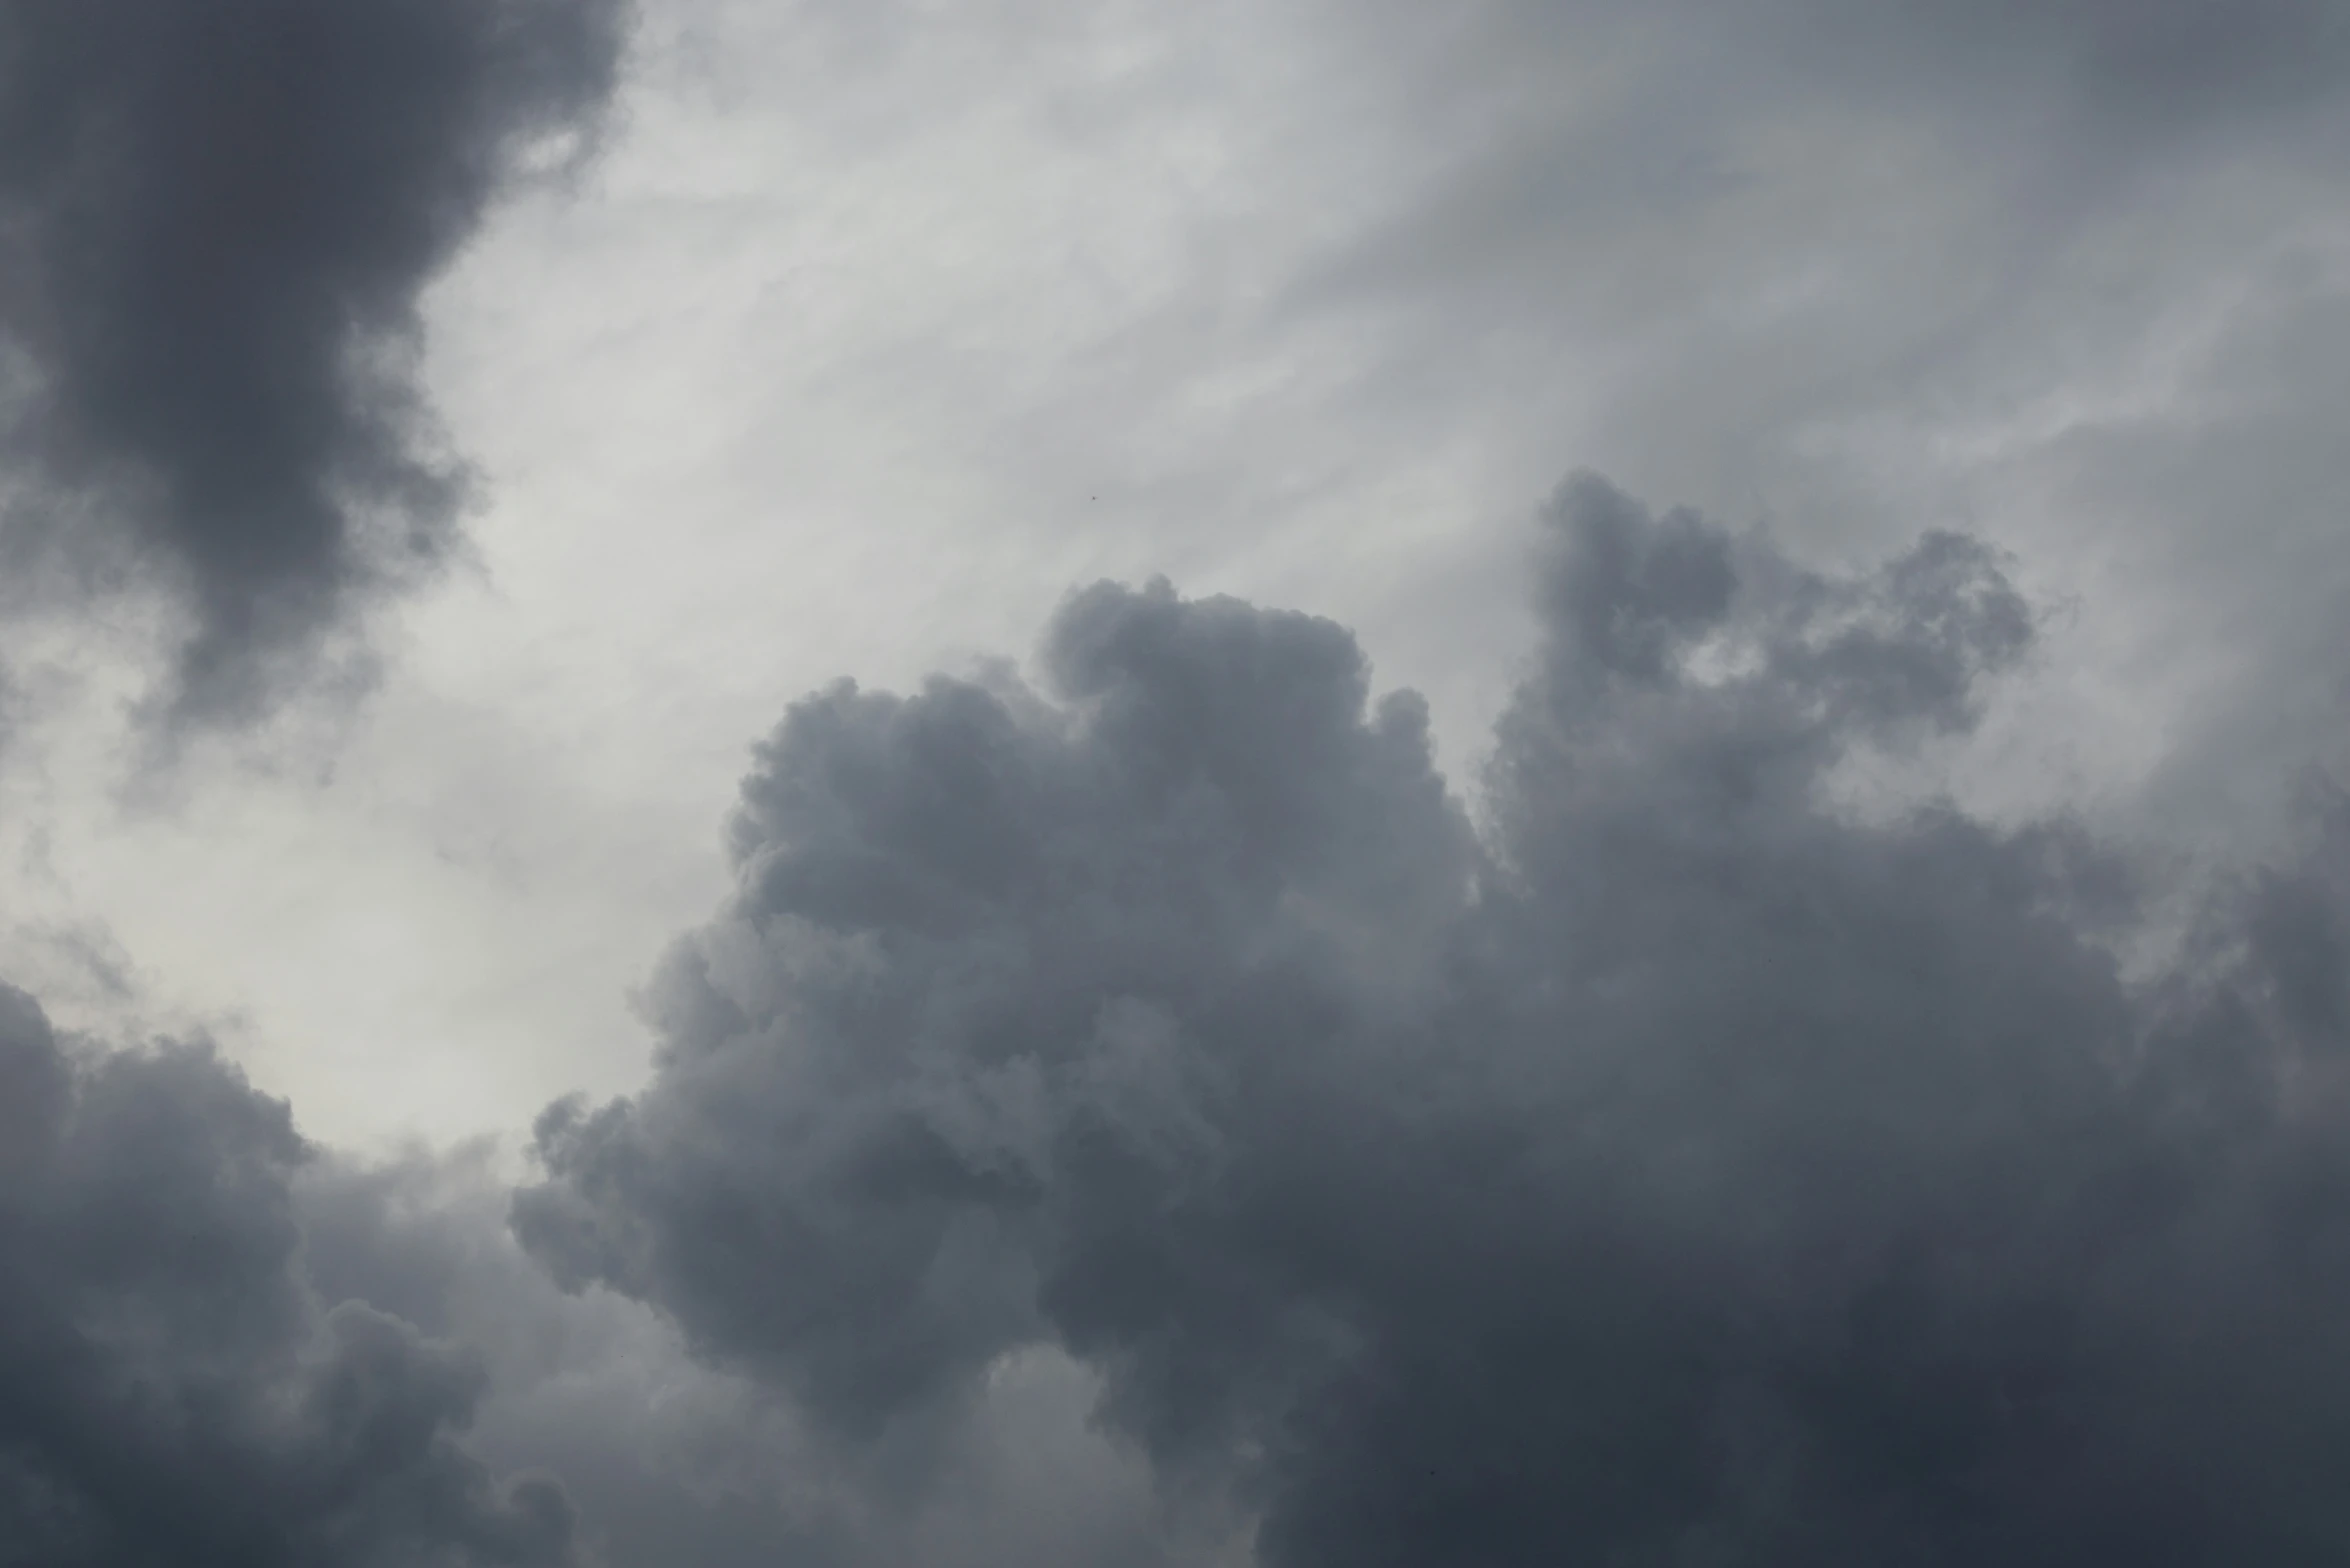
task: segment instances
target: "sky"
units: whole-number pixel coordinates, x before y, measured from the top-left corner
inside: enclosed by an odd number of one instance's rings
[[[1215,1568],[2350,1563],[2350,955],[2350,11],[2336,0],[1470,0],[1133,4],[1126,0],[17,0],[0,15],[0,1506],[0,1564],[1213,1564]]]

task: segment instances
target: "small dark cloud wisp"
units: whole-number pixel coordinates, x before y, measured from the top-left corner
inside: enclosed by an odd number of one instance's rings
[[[445,452],[414,380],[418,292],[467,239],[521,157],[588,130],[614,83],[626,0],[16,0],[0,11],[0,336],[14,481],[5,519],[15,557],[93,579],[129,570],[167,583],[191,618],[171,700],[178,715],[219,720],[254,712],[298,658],[376,591],[411,578],[448,550],[466,487],[463,466]]]
[[[1685,512],[1659,516],[1586,477],[1549,514],[1542,651],[1500,727],[1478,826],[1434,771],[1416,698],[1371,699],[1365,660],[1343,628],[1303,616],[1103,585],[1070,600],[1046,640],[1046,691],[938,679],[908,698],[837,687],[793,708],[747,782],[731,839],[740,892],[720,919],[680,944],[655,995],[661,1068],[634,1098],[552,1108],[538,1129],[548,1179],[517,1197],[519,1235],[558,1275],[658,1303],[708,1357],[768,1379],[851,1445],[964,1399],[1007,1351],[1053,1345],[1101,1373],[1105,1416],[1171,1475],[1213,1475],[1262,1505],[1258,1557],[1271,1568],[1386,1564],[2326,1564],[2350,1547],[2350,1161],[2343,1153],[2350,812],[2321,802],[2307,859],[2213,899],[2200,936],[2150,980],[2115,958],[2138,913],[2134,868],[2064,823],[2003,830],[1941,805],[1879,819],[1833,803],[1841,765],[1967,730],[1991,680],[2030,655],[2034,617],[1980,544],[1935,534],[1874,572],[1825,576]]]

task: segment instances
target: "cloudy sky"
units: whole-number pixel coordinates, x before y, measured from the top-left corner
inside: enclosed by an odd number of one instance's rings
[[[2350,10],[2335,0],[1467,0],[1135,4],[1128,0],[15,0],[0,12],[0,980],[0,1564],[1612,1565],[2350,1562],[2350,883]]]

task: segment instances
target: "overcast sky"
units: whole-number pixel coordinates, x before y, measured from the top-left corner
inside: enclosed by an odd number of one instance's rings
[[[2335,0],[1249,0],[635,0],[18,0],[0,18],[0,973],[0,1093],[27,1105],[24,1198],[0,1200],[0,1564],[278,1562],[1616,1564],[2350,1563],[2350,1512],[2318,1478],[2350,1453],[2350,1084],[2350,442],[2350,10]],[[173,1423],[223,1397],[243,1447],[215,1461]],[[343,1443],[348,1476],[291,1456]]]

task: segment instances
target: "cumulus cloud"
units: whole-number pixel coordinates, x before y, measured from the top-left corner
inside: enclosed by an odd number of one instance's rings
[[[1418,700],[1378,698],[1350,634],[1309,616],[1102,585],[1070,599],[1044,642],[1043,681],[937,679],[904,698],[839,685],[796,706],[761,751],[729,838],[739,891],[718,919],[679,944],[650,1000],[662,1041],[655,1080],[630,1099],[552,1107],[537,1130],[546,1179],[516,1196],[516,1232],[558,1277],[658,1304],[707,1361],[756,1374],[850,1452],[968,1407],[994,1370],[1041,1351],[1090,1368],[1108,1427],[1148,1453],[1163,1484],[1206,1484],[1254,1509],[1262,1564],[2313,1562],[2345,1549],[2350,1412],[2340,1139],[2349,813],[2319,798],[2307,857],[2212,896],[2194,936],[2148,974],[2124,963],[2146,886],[2133,861],[2061,822],[1997,829],[1944,804],[1859,816],[1838,803],[1838,769],[1965,735],[2000,676],[2030,657],[2036,622],[1992,550],[1938,533],[1870,572],[1824,574],[1685,511],[1661,516],[1586,476],[1549,509],[1538,586],[1546,637],[1499,729],[1475,817],[1432,768]]]
[[[672,1324],[645,1305],[607,1292],[567,1294],[515,1244],[506,1224],[509,1192],[485,1146],[375,1164],[325,1156],[306,1169],[294,1192],[307,1269],[323,1295],[361,1297],[434,1338],[473,1346],[491,1376],[468,1442],[494,1469],[558,1474],[577,1506],[576,1538],[588,1560],[608,1568],[773,1568],[859,1568],[863,1565],[1191,1568],[1238,1559],[1220,1555],[1233,1531],[1231,1514],[1163,1493],[1143,1456],[1091,1421],[1099,1379],[1070,1357],[1044,1349],[991,1367],[977,1398],[877,1445],[842,1445],[761,1384],[693,1361]]]
[[[543,1177],[510,1198],[487,1160],[337,1161],[205,1048],[115,1052],[58,1038],[29,998],[0,989],[0,1566],[154,1564],[1396,1564],[2326,1564],[2350,1556],[2350,1163],[2350,802],[2316,782],[2295,856],[2202,893],[2182,937],[2145,862],[2063,819],[1997,826],[1946,803],[1854,809],[1852,776],[1965,740],[2043,630],[1997,550],[1939,531],[1871,569],[1815,571],[1770,537],[1648,507],[1587,476],[1550,507],[1532,585],[1542,631],[1472,794],[1439,775],[1419,698],[1378,694],[1346,628],[1156,585],[1080,592],[1051,623],[1034,686],[1004,672],[888,696],[843,683],[796,706],[762,750],[728,837],[736,894],[675,949],[647,998],[661,1053],[641,1093],[550,1108],[535,1131]],[[1328,244],[1272,294],[1274,330],[1376,305],[1345,359],[1409,367],[1364,394],[1428,451],[1463,374],[1522,359],[1507,411],[1548,463],[1562,360],[1609,367],[1591,446],[1712,496],[1842,497],[1821,452],[1933,478],[1946,455],[2132,528],[2251,649],[2172,785],[2210,794],[2306,747],[2341,669],[2339,197],[2350,113],[2350,21],[2328,0],[1479,3],[1286,11],[1362,102],[1376,191],[1332,200]],[[418,388],[419,296],[515,178],[571,156],[613,89],[624,0],[17,0],[0,10],[0,563],[80,602],[126,573],[171,595],[189,627],[165,697],[182,720],[250,716],[368,603],[454,548],[468,480]],[[2202,542],[2247,512],[2265,548]],[[859,9],[861,40],[919,19]]]
[[[460,1445],[486,1379],[480,1358],[362,1300],[322,1296],[305,1267],[295,1188],[310,1155],[282,1103],[265,1098],[202,1046],[110,1053],[63,1043],[28,996],[0,989],[0,1562],[31,1568],[127,1568],[133,1564],[344,1565],[434,1564],[447,1568],[548,1568],[573,1561],[571,1504],[555,1483],[532,1475],[501,1482]]]
[[[1453,458],[1444,483],[1469,516],[1495,516],[1550,475],[1561,440],[1627,484],[1741,520],[1770,515],[1822,554],[1880,553],[1925,525],[1958,526],[2022,551],[2037,589],[2083,606],[2045,700],[2077,749],[2062,771],[2125,795],[2168,836],[2243,852],[2279,826],[2257,793],[2305,760],[2339,768],[2344,661],[2331,633],[2350,606],[2350,566],[2336,546],[2349,469],[2317,432],[2339,400],[2338,345],[2350,287],[2350,20],[2329,0],[2002,3],[1670,0],[1632,8],[1555,0],[1482,0],[1462,7],[1330,6],[1314,11],[1380,112],[1361,135],[1387,138],[1377,191],[1290,284],[1284,321],[1360,357],[1356,409],[1406,452]],[[1363,622],[1387,649],[1477,647],[1485,624],[1469,598]],[[2144,737],[2177,736],[2160,760]]]
[[[415,383],[418,293],[467,238],[519,164],[587,131],[614,82],[624,0],[132,0],[116,6],[30,0],[0,12],[0,385],[20,467],[5,513],[18,560],[64,561],[87,580],[119,574],[125,558],[175,592],[191,620],[173,698],[182,713],[215,717],[252,710],[281,669],[379,588],[411,578],[449,549],[467,478],[440,440]]]
[[[2334,1480],[2350,1451],[2340,1118],[2350,1111],[2350,803],[2315,783],[2300,857],[2216,888],[2156,963],[2145,955],[2162,888],[2140,861],[2062,821],[1994,828],[1946,804],[1851,809],[1852,766],[1963,742],[2004,679],[2030,665],[2040,619],[1981,542],[1934,532],[1876,568],[1838,573],[1583,475],[1547,509],[1531,581],[1545,635],[1500,723],[1473,805],[1434,769],[1419,699],[1377,694],[1352,635],[1315,617],[1101,584],[1054,618],[1031,687],[1003,669],[893,697],[842,683],[797,705],[761,750],[728,836],[738,893],[677,947],[648,996],[660,1066],[631,1099],[554,1106],[537,1128],[545,1178],[510,1195],[488,1150],[366,1165],[305,1145],[287,1112],[199,1046],[121,1053],[59,1038],[21,993],[0,1002],[0,1563],[560,1564],[1320,1564],[2330,1562],[2350,1529]]]

